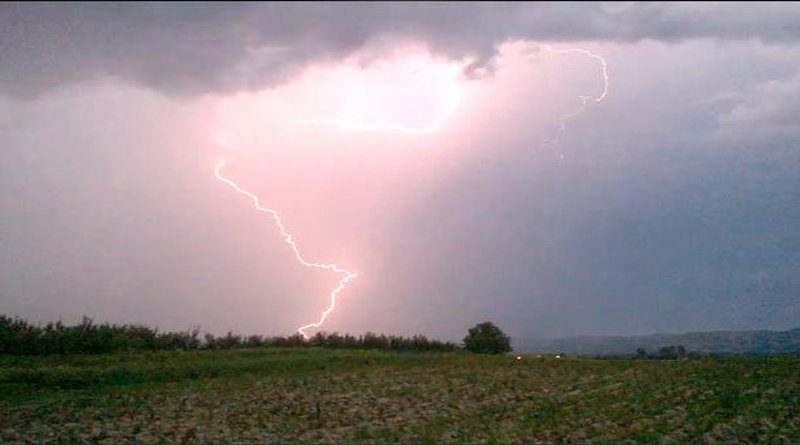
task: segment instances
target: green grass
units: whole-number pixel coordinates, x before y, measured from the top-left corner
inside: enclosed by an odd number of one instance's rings
[[[32,358],[0,357],[0,442],[79,443],[526,443],[544,442],[601,443],[800,443],[800,360],[791,357],[750,359],[736,358],[683,361],[646,361],[531,358],[518,362],[508,356],[478,356],[460,353],[397,353],[370,351],[265,348],[249,350],[166,352]]]

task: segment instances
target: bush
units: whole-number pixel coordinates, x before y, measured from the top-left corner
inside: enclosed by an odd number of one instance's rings
[[[468,335],[463,339],[465,349],[471,352],[489,354],[497,354],[509,352],[512,350],[510,341],[510,337],[504,334],[501,329],[491,322],[487,322],[480,323],[469,330]]]

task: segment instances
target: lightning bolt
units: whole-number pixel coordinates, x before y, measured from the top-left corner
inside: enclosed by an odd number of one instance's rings
[[[409,127],[386,121],[375,123],[365,123],[354,119],[340,118],[293,119],[290,122],[298,124],[306,124],[310,125],[319,124],[323,124],[336,126],[344,130],[364,132],[393,131],[409,134],[428,134],[433,133],[439,129],[452,115],[460,104],[463,93],[462,88],[458,85],[452,85],[448,88],[447,101],[442,113],[432,122],[426,126],[418,127]]]
[[[589,101],[593,101],[599,103],[605,99],[609,92],[610,80],[608,73],[608,65],[606,60],[601,56],[586,49],[580,48],[555,49],[548,45],[542,45],[542,48],[549,52],[557,54],[578,53],[583,54],[598,61],[600,63],[603,79],[603,90],[598,96],[584,95],[579,95],[582,107],[585,107]]]
[[[586,108],[589,102],[600,103],[606,98],[609,92],[610,84],[610,78],[608,72],[608,64],[604,57],[583,48],[577,48],[555,49],[548,45],[540,45],[539,47],[553,54],[562,54],[577,53],[585,55],[599,62],[603,79],[603,88],[599,95],[579,95],[580,105],[575,111],[562,115],[556,137],[550,140],[545,141],[546,144],[555,145],[567,128],[567,121],[581,114]]]
[[[333,272],[341,276],[336,287],[329,292],[329,304],[317,321],[298,327],[297,332],[307,339],[306,330],[320,327],[335,308],[338,295],[342,292],[350,281],[356,278],[357,274],[332,263],[319,263],[307,261],[302,255],[298,246],[291,235],[287,230],[279,214],[276,210],[262,206],[259,198],[250,192],[241,188],[236,182],[222,175],[221,171],[227,161],[223,159],[217,162],[214,168],[214,175],[217,179],[226,184],[238,193],[248,197],[257,211],[268,214],[272,217],[285,243],[289,245],[296,259],[302,266],[312,269],[319,269]]]

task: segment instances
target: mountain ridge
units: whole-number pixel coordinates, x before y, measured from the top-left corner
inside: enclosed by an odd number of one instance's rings
[[[583,356],[612,355],[635,355],[638,348],[643,348],[649,353],[656,353],[661,347],[683,345],[687,351],[708,354],[800,354],[800,327],[784,331],[756,330],[737,331],[733,330],[699,331],[679,334],[669,333],[629,336],[594,336],[588,335],[553,338],[524,337],[512,340],[515,351],[525,353],[560,353]]]

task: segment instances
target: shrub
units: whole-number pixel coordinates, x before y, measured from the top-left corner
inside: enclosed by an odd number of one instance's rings
[[[487,321],[479,324],[469,330],[467,336],[463,339],[465,349],[471,352],[489,354],[498,354],[512,351],[510,337],[503,333],[501,329],[491,322]]]

